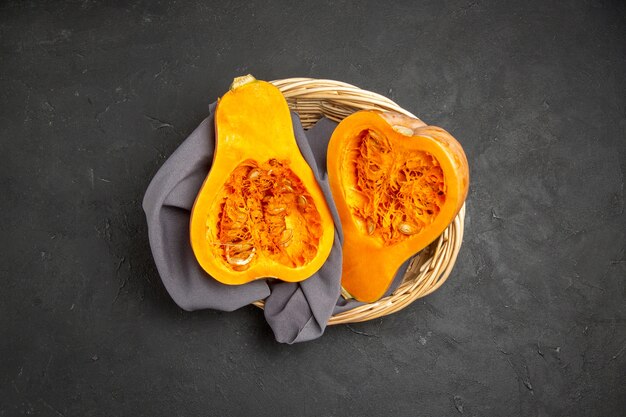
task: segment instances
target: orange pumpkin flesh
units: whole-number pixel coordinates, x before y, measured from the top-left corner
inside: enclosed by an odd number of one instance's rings
[[[247,76],[236,79],[231,88],[219,101],[215,113],[216,145],[212,167],[196,199],[191,215],[190,232],[191,245],[198,261],[205,271],[222,283],[236,285],[271,276],[289,282],[301,281],[313,275],[323,264],[329,255],[334,237],[333,221],[321,190],[310,168],[302,156],[296,143],[290,114],[286,101],[278,89],[269,83]]]
[[[469,180],[468,162],[460,144],[445,130],[399,114],[373,111],[359,111],[344,119],[333,132],[328,149],[328,169],[331,188],[341,221],[344,234],[342,284],[343,288],[358,301],[371,302],[378,300],[387,291],[398,269],[407,259],[433,242],[445,229],[458,213],[467,195]]]

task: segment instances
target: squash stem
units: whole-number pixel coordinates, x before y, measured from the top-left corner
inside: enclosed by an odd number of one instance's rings
[[[233,90],[238,88],[242,86],[253,82],[256,81],[255,77],[250,74],[249,74],[242,76],[234,78],[229,90]]]

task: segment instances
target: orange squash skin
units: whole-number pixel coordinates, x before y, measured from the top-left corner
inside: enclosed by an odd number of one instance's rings
[[[372,302],[382,297],[389,287],[399,267],[409,258],[433,242],[446,228],[459,212],[467,195],[469,183],[468,163],[461,145],[445,130],[399,114],[374,111],[359,111],[345,118],[334,131],[328,146],[328,169],[330,185],[340,218],[344,237],[342,283],[343,288],[359,301]],[[429,169],[441,174],[443,181],[432,180],[417,200],[435,214],[426,214],[424,219],[411,218],[407,209],[398,208],[394,204],[404,207],[395,189],[382,179],[379,186],[392,197],[385,197],[389,210],[379,211],[380,215],[364,221],[360,207],[373,205],[372,201],[382,200],[380,196],[369,195],[357,184],[364,184],[363,171],[371,161],[355,162],[366,145],[369,153],[374,152],[372,160],[381,161],[375,154],[379,142],[386,143],[387,161],[388,177],[399,178],[391,171],[400,166],[411,174],[415,174],[415,189],[419,189],[420,172]],[[429,161],[433,165],[423,169],[417,162],[406,162],[407,155],[417,155],[420,161]],[[394,184],[401,183],[403,187],[409,187],[408,180],[403,174]],[[386,228],[375,220],[382,216],[388,219]],[[380,165],[375,165],[373,175],[379,177]],[[406,169],[411,163],[417,167],[415,172]]]
[[[237,285],[269,277],[291,282],[301,281],[311,276],[323,265],[331,250],[334,237],[333,221],[322,192],[311,169],[302,156],[296,143],[289,109],[285,99],[277,88],[269,83],[251,77],[244,83],[233,87],[219,100],[215,115],[216,145],[212,167],[198,194],[192,210],[190,225],[190,242],[197,260],[206,272],[224,284]]]

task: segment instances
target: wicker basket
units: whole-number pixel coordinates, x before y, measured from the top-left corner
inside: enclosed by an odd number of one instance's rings
[[[400,285],[392,294],[373,303],[363,305],[330,317],[329,325],[367,321],[399,311],[417,299],[426,296],[439,288],[447,279],[455,263],[462,242],[464,226],[465,206],[463,206],[455,219],[441,235],[428,247],[423,250],[412,259]],[[290,78],[270,82],[279,88],[287,100],[289,107],[298,113],[303,127],[307,129],[324,116],[338,122],[357,110],[368,109],[390,110],[415,118],[413,114],[403,109],[388,98],[339,81],[307,78]],[[254,305],[263,308],[264,301],[256,301]]]

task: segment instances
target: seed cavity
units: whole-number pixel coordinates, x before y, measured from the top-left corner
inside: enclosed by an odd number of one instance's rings
[[[343,168],[342,179],[348,206],[358,228],[363,234],[379,240],[386,246],[394,245],[417,234],[435,220],[446,200],[443,171],[435,156],[425,151],[400,149],[378,132],[367,129],[351,139],[345,159],[342,163]],[[394,130],[411,137],[414,132],[410,129],[399,125],[394,125]]]
[[[234,169],[222,188],[218,197],[218,215],[206,219],[206,237],[215,256],[222,259],[225,265],[233,271],[243,271],[253,267],[256,263],[265,260],[292,267],[301,267],[312,261],[316,257],[323,230],[320,215],[310,194],[302,182],[289,167],[289,162],[274,159],[264,162],[246,160]]]

